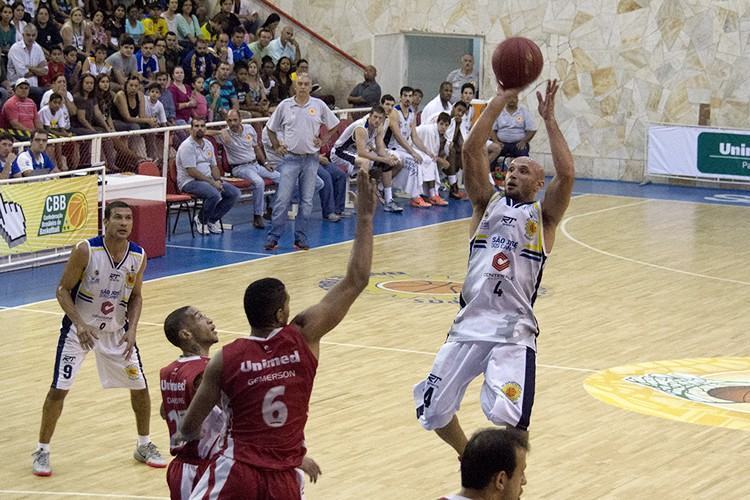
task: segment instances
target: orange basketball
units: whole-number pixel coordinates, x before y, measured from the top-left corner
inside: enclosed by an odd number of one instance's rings
[[[85,197],[80,193],[74,193],[70,198],[68,202],[67,214],[67,218],[70,225],[70,229],[77,229],[81,227],[85,224],[88,213],[87,212],[87,205]]]
[[[537,44],[528,38],[520,37],[510,37],[497,45],[492,57],[492,65],[497,81],[506,89],[525,87],[534,81],[540,76],[543,66],[543,56]]]

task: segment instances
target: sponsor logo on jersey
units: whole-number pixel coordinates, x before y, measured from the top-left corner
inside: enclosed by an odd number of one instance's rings
[[[110,315],[114,310],[115,306],[112,302],[108,301],[104,301],[106,302],[103,302],[100,309],[102,313],[106,316]]]
[[[504,384],[501,388],[502,393],[512,402],[515,403],[520,399],[522,392],[522,387],[517,383],[512,381]]]
[[[76,356],[72,355],[64,355],[62,358],[62,363],[65,364],[72,364],[75,362],[76,358]]]
[[[240,366],[240,370],[243,372],[248,372],[261,371],[266,369],[284,365],[300,363],[301,359],[299,352],[296,349],[292,354],[279,356],[258,361],[260,362],[248,361],[243,361]]]
[[[113,290],[105,289],[100,291],[99,296],[101,298],[107,298],[115,300],[120,296],[121,291],[117,290]]]
[[[723,358],[701,358],[657,361],[616,367],[596,373],[585,380],[584,387],[590,395],[606,403],[627,410],[658,417],[701,425],[717,426],[748,431],[750,427],[750,357],[727,357]]]
[[[129,380],[138,380],[140,377],[140,372],[138,366],[135,364],[128,364],[124,369],[125,372]]]
[[[518,245],[518,242],[504,237],[501,235],[493,235],[491,239],[491,244],[492,248],[499,249],[497,248],[507,251],[512,251],[516,249]]]
[[[513,226],[517,219],[515,217],[507,216],[503,216],[501,219],[501,224],[504,226]]]
[[[505,253],[501,252],[494,255],[492,262],[492,266],[498,271],[502,272],[510,267],[510,262],[508,258]]]
[[[186,382],[184,380],[181,382],[174,382],[162,379],[160,382],[160,386],[162,391],[166,391],[181,392],[185,391],[186,386]]]
[[[110,282],[111,282],[115,283],[120,281],[120,274],[116,272],[111,272],[109,278]]]

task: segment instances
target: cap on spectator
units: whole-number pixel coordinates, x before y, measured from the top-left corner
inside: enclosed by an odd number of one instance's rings
[[[23,77],[18,79],[17,79],[13,86],[14,88],[19,85],[23,84],[30,85],[28,79]]]

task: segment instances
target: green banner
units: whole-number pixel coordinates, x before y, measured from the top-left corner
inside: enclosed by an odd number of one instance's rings
[[[0,256],[25,253],[70,246],[81,240],[93,237],[98,234],[98,188],[96,175],[87,175],[82,177],[42,179],[26,183],[16,183],[0,184]]]
[[[750,135],[726,133],[703,132],[698,135],[697,164],[698,169],[701,173],[708,174],[742,176],[750,177]]]

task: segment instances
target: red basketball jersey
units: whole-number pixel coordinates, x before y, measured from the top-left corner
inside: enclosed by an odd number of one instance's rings
[[[261,468],[280,470],[299,466],[305,454],[304,433],[317,362],[297,327],[293,325],[288,325],[265,338],[251,337],[239,339],[223,347],[223,370],[220,385],[225,397],[224,403],[228,421],[228,429],[222,455]]]
[[[171,443],[183,417],[187,410],[196,392],[195,381],[204,371],[209,361],[209,357],[195,356],[178,359],[160,370],[160,385],[164,409],[166,414]],[[225,428],[226,418],[219,407],[214,407],[201,426],[201,439],[189,442],[181,449],[170,448],[171,455],[179,456],[184,462],[195,463],[209,458],[218,451],[222,443],[221,439]]]

